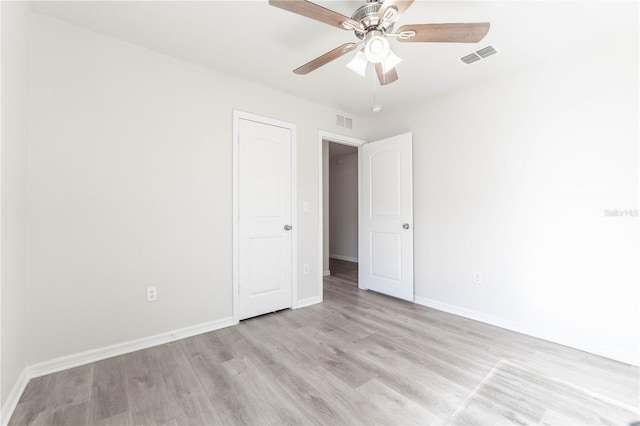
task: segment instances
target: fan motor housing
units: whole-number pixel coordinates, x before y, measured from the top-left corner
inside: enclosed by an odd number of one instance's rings
[[[368,3],[358,8],[353,14],[351,18],[352,19],[359,22],[363,25],[365,32],[375,29],[379,29],[378,26],[380,22],[378,15],[378,12],[383,4],[377,0],[370,0]],[[356,36],[361,39],[363,38],[365,34],[355,31]],[[385,31],[390,29],[392,26],[391,22],[383,28]]]

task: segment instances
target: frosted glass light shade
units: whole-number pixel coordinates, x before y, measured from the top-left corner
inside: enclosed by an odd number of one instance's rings
[[[364,77],[366,74],[366,70],[368,63],[367,59],[364,54],[362,50],[359,50],[353,58],[347,65],[347,67],[356,73]]]
[[[402,60],[390,50],[389,49],[389,53],[386,58],[382,61],[383,73],[385,74],[391,70],[399,64]]]
[[[372,35],[367,41],[364,49],[364,53],[367,60],[372,63],[379,63],[383,61],[387,56],[390,50],[388,41],[382,36],[378,35]]]

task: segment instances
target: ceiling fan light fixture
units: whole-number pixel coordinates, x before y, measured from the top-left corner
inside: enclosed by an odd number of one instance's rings
[[[353,58],[347,65],[348,68],[354,72],[364,77],[365,77],[366,73],[366,69],[368,64],[368,62],[366,58],[361,48],[356,54]]]
[[[393,37],[400,42],[423,43],[477,43],[485,37],[490,28],[490,22],[403,25],[393,33],[395,25],[400,17],[415,0],[363,0],[366,4],[361,6],[349,17],[308,0],[268,0],[269,5],[345,30],[354,31],[358,41],[344,44],[325,53],[292,71],[296,74],[307,74],[363,46],[347,66],[360,75],[365,76],[369,61],[373,64],[380,85],[387,85],[398,80],[396,65],[402,60],[391,51],[387,37]],[[482,49],[474,53],[483,57],[495,54],[495,50]]]
[[[367,34],[367,39],[364,50],[364,54],[367,60],[372,63],[376,64],[381,62],[388,56],[390,49],[389,44],[385,37],[379,31],[375,31]]]
[[[401,62],[402,62],[402,59],[393,53],[393,51],[389,50],[389,52],[386,58],[382,61],[383,73],[385,74],[390,71],[394,68]]]

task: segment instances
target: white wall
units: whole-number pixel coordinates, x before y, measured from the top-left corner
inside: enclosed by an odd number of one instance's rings
[[[232,174],[232,108],[297,123],[298,145],[298,202],[310,202],[309,214],[298,208],[298,262],[310,264],[310,274],[298,274],[300,301],[318,296],[317,276],[321,271],[318,236],[318,130],[333,130],[334,110],[41,16],[35,15],[33,36],[31,144],[30,148],[29,325],[29,359],[31,363],[231,316]],[[158,302],[145,302],[145,288],[150,285],[158,286]],[[350,136],[362,136],[363,130],[356,129]]]
[[[504,325],[621,360],[638,363],[640,255],[638,217],[605,217],[605,209],[638,209],[639,162],[638,151],[638,27],[595,41],[526,69],[431,99],[415,108],[371,123],[374,139],[412,130],[414,137],[415,264],[415,291],[421,302]],[[472,283],[475,271],[483,273],[482,285]]]
[[[29,5],[25,2],[14,2],[2,1],[1,6],[1,37],[2,67],[1,90],[1,190],[0,194],[1,216],[1,265],[1,352],[0,356],[1,362],[0,406],[4,405],[20,374],[26,366],[26,274],[27,270],[26,251],[27,219],[27,151],[28,133],[29,47]]]
[[[357,261],[358,255],[358,153],[331,158],[329,162],[329,202],[330,256],[347,260]]]

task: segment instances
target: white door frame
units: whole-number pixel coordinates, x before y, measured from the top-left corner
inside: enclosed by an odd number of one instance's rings
[[[291,250],[291,298],[292,308],[296,308],[298,303],[297,292],[298,288],[297,269],[297,183],[297,137],[295,124],[258,115],[237,110],[233,110],[233,204],[232,257],[233,261],[232,278],[233,285],[232,290],[232,315],[234,324],[239,324],[239,131],[239,120],[243,119],[273,126],[289,129],[291,133],[291,210],[292,241]]]
[[[324,270],[323,263],[323,250],[324,238],[323,233],[324,227],[323,206],[324,208],[323,191],[323,141],[327,141],[335,143],[357,147],[357,148],[369,142],[368,141],[338,134],[320,130],[318,142],[319,152],[319,166],[318,170],[319,194],[318,198],[319,236],[319,275],[318,280],[319,302],[323,301],[323,274]],[[360,162],[360,153],[358,148],[358,208],[361,213],[361,174],[362,168]],[[360,225],[358,225],[358,235],[360,232]]]

